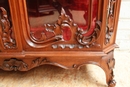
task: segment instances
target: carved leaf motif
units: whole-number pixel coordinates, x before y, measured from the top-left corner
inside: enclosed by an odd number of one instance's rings
[[[93,35],[87,36],[82,35],[85,34],[82,32],[85,32],[81,30],[83,29],[79,29],[78,32],[77,38],[78,42],[82,45],[85,45],[87,47],[94,45],[95,45],[95,43],[100,33],[101,23],[102,22],[98,21],[95,23],[97,24],[96,28],[95,28],[93,33],[91,34]]]
[[[41,33],[41,37],[40,38],[36,38],[34,35],[34,33],[31,34],[32,39],[37,43],[41,43],[44,44],[44,43],[48,44],[52,44],[57,42],[64,41],[62,33],[62,28],[61,27],[64,22],[65,24],[65,20],[67,22],[69,18],[68,17],[68,16],[63,13],[62,14],[63,10],[62,8],[61,15],[57,21],[56,23],[52,24],[44,24],[44,28],[45,28],[44,32]],[[50,35],[51,33],[51,37]]]
[[[83,35],[87,33],[87,31],[85,30],[92,30],[90,29],[89,29],[84,30],[78,27],[78,25],[74,23],[72,19],[66,14],[64,9],[62,7],[61,12],[61,14],[58,19],[56,23],[52,24],[44,24],[44,27],[46,32],[42,32],[41,34],[41,38],[35,38],[35,36],[32,32],[31,35],[31,36],[34,42],[38,44],[43,44],[44,46],[42,47],[47,47],[47,46],[56,44],[57,43],[64,42],[68,42],[68,43],[70,42],[72,44],[71,42],[77,41],[77,45],[78,44],[84,46],[86,46],[88,48],[91,46],[96,45],[94,46],[99,46],[101,45],[97,45],[96,42],[97,38],[98,38],[100,33],[101,23],[100,21],[97,21],[95,25],[96,25],[94,29],[92,34],[88,36]],[[48,37],[46,33],[47,32],[49,32],[53,33],[53,36],[49,38]],[[65,44],[64,45],[63,43],[62,48],[64,48]],[[90,25],[92,24],[91,22]],[[92,9],[91,10],[92,12]],[[91,15],[92,17],[92,14]],[[77,40],[76,39],[77,37]]]
[[[22,71],[23,69],[27,69],[28,65],[24,62],[21,60],[15,58],[11,58],[11,59],[4,60],[2,67],[2,69],[12,71],[13,70],[18,71],[16,70]]]
[[[113,58],[111,59],[109,59],[108,64],[109,69],[113,69],[115,64],[115,59]]]
[[[116,0],[110,0],[109,3],[109,7],[110,5],[108,12],[108,16],[107,21],[108,19],[107,23],[106,32],[106,37],[105,44],[108,44],[110,40],[113,33],[114,25],[114,7]]]
[[[56,23],[52,24],[44,24],[45,31],[41,33],[41,37],[40,38],[36,38],[34,33],[31,33],[31,36],[34,42],[36,43],[40,43],[44,45],[47,45],[43,47],[47,47],[46,46],[50,45],[60,42],[66,41],[70,41],[73,37],[74,40],[73,35],[74,37],[73,33],[77,30],[73,31],[72,32],[72,28],[75,27],[76,29],[77,25],[76,26],[67,14],[66,16],[66,14],[63,8],[62,7],[61,14],[59,17],[59,18]],[[49,33],[52,33],[53,34],[51,37]]]
[[[12,31],[12,29],[8,18],[6,10],[2,7],[0,7],[1,12],[0,15],[1,16],[0,19],[2,32],[1,36],[2,38],[4,47],[8,49],[12,49],[16,47],[16,44],[15,39],[13,39],[11,35],[13,34]]]
[[[94,1],[90,0],[90,3],[89,3],[91,7],[90,8],[88,12],[89,14],[88,13],[89,19],[86,21],[88,21],[88,25],[87,29],[78,28],[78,31],[77,40],[80,44],[89,48],[91,46],[96,45],[94,46],[99,46],[101,45],[97,45],[96,42],[98,37],[99,37],[101,25],[101,21],[97,20],[96,19],[96,15],[94,19],[93,17],[94,13],[93,14],[93,10],[95,10],[97,9],[93,7],[93,2]],[[96,24],[95,22],[96,20]]]
[[[114,17],[111,15],[109,15],[108,20],[108,25],[109,31],[113,32],[114,22]]]

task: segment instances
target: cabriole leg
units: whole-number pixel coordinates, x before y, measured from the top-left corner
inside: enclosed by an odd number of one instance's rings
[[[116,83],[116,81],[114,79],[113,69],[115,65],[115,59],[113,57],[113,51],[112,51],[108,53],[109,54],[103,57],[102,56],[101,65],[100,67],[105,71],[106,77],[106,81],[108,85],[108,87],[115,87]]]

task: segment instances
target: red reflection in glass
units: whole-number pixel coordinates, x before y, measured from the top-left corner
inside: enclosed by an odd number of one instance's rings
[[[83,36],[89,36],[93,33],[96,23],[97,14],[98,8],[98,0],[27,0],[28,15],[29,17],[30,27],[32,28],[34,28],[30,30],[34,30],[33,32],[37,31],[35,30],[34,29],[41,30],[40,29],[41,27],[45,28],[44,27],[43,25],[47,23],[54,23],[56,22],[58,18],[61,13],[61,9],[62,7],[65,11],[67,15],[69,15],[72,20],[77,24],[78,24],[79,27],[84,30],[88,30],[88,32]],[[64,31],[63,35],[66,40],[70,39],[71,35],[68,34],[72,34],[68,31],[68,29],[64,30],[62,31]],[[91,11],[91,16],[90,14]],[[91,21],[91,25],[90,23]],[[44,32],[43,30],[42,32]]]
[[[54,33],[46,31],[45,27],[44,26],[40,26],[38,27],[33,27],[32,26],[31,31],[34,35],[34,37],[38,39],[39,38],[41,38],[43,33],[46,34],[44,35],[46,39],[47,39],[51,38],[55,36]]]
[[[62,5],[65,10],[68,16],[69,15],[74,21],[74,22],[78,24],[78,26],[84,30],[88,29],[88,26],[90,26],[90,28],[88,32],[85,34],[84,35],[84,36],[88,36],[92,34],[94,30],[96,22],[97,13],[98,9],[97,10],[98,6],[98,0],[81,0],[83,1],[79,0],[72,0],[68,1],[68,2],[67,4],[67,0],[58,0]],[[91,11],[92,9],[92,18],[90,19],[92,23],[90,24],[92,25],[89,25],[89,16],[90,18],[89,12],[91,12],[89,9],[92,8]],[[92,7],[91,5],[90,3],[92,3]]]
[[[71,38],[71,29],[67,26],[63,27],[62,26],[63,36],[64,40],[69,41]]]
[[[93,7],[92,12],[92,24],[90,25],[90,29],[87,34],[84,34],[84,36],[88,36],[92,34],[95,28],[96,24],[96,20],[98,12],[98,0],[93,0],[92,9]]]

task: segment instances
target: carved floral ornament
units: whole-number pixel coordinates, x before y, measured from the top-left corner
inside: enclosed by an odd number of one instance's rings
[[[111,80],[109,82],[109,86],[111,87],[115,87],[116,83],[116,81],[114,79],[113,69],[115,65],[115,60],[116,59],[112,58],[108,60],[107,65],[108,63],[108,68],[110,69],[111,73],[110,72],[111,78]]]
[[[22,71],[23,70],[27,70],[28,66],[26,63],[19,59],[13,58],[9,58],[11,59],[7,59],[3,61],[3,64],[0,68],[4,70],[13,71],[11,70],[18,71],[16,70]]]
[[[13,32],[12,31],[12,27],[8,18],[8,16],[6,10],[2,7],[0,7],[0,12],[1,10],[0,15],[0,19],[1,29],[1,33],[0,33],[4,47],[7,49],[12,49],[16,47],[16,43],[14,38],[12,38]]]
[[[61,16],[60,14],[59,18],[56,23],[52,24],[44,24],[44,25],[46,32],[41,32],[41,36],[40,38],[36,38],[34,33],[32,32],[30,35],[34,43],[39,44],[43,44],[45,48],[46,47],[50,45],[52,45],[52,48],[56,49],[56,48],[60,47],[64,49],[64,48],[68,47],[72,49],[77,47],[80,48],[86,47],[89,48],[91,46],[100,46],[100,45],[96,43],[98,36],[99,38],[100,33],[101,23],[100,21],[96,21],[95,28],[92,34],[88,36],[85,36],[85,34],[86,34],[91,30],[90,27],[92,24],[92,23],[91,21],[88,28],[89,29],[83,30],[82,28],[78,27],[79,26],[75,23],[73,21],[70,17],[71,16],[68,16],[63,8],[61,10]],[[64,38],[64,30],[67,29],[71,32],[67,32],[70,34],[68,34],[68,38]],[[49,36],[47,36],[46,31],[47,32],[51,33],[51,35]],[[60,44],[60,42],[68,42],[67,44],[63,43],[65,44]],[[90,14],[92,18],[92,13],[91,11]],[[74,42],[77,42],[77,44],[72,43]],[[91,6],[91,10],[92,12],[92,7]],[[89,19],[92,21],[91,18]]]
[[[114,30],[114,9],[116,1],[117,0],[109,0],[108,11],[107,21],[106,34],[106,39],[105,37],[106,41],[105,39],[105,44],[108,44],[110,40]]]
[[[9,71],[26,71],[30,69],[41,65],[45,63],[48,63],[49,61],[48,62],[46,58],[37,58],[33,60],[30,61],[32,61],[30,65],[29,65],[21,59],[13,58],[9,58],[11,59],[6,59],[2,62],[4,63],[0,66],[1,69]]]
[[[17,58],[12,58],[6,59],[4,60],[2,65],[0,65],[0,68],[7,71],[26,71],[31,69],[35,67],[37,67],[41,65],[48,64],[52,64],[57,66],[60,64],[53,63],[47,60],[47,58],[37,57],[36,59],[29,61],[32,63],[28,64],[26,63],[25,60]]]

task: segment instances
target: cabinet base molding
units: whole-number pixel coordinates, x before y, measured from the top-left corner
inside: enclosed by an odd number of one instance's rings
[[[49,56],[43,57],[45,56],[30,57],[32,56],[24,57],[24,56],[22,57],[20,56],[16,58],[17,57],[9,58],[10,57],[3,58],[5,57],[1,58],[0,59],[0,68],[7,71],[27,71],[35,67],[36,67],[47,64],[56,66],[66,69],[77,69],[79,70],[81,66],[88,64],[93,64],[98,66],[103,69],[106,75],[106,81],[109,87],[114,87],[116,83],[114,79],[113,70],[115,63],[115,59],[113,57],[113,51],[112,51],[110,52],[105,55],[106,54],[99,56],[85,56],[81,54],[79,55],[81,56],[66,56],[68,57],[64,56]],[[69,63],[67,62],[68,60],[69,62]]]

